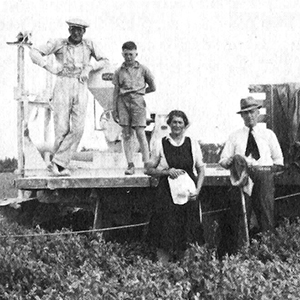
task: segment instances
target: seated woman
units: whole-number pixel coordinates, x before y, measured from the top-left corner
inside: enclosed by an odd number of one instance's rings
[[[177,110],[172,110],[167,117],[167,123],[171,130],[170,134],[155,144],[151,152],[151,156],[147,171],[148,175],[159,177],[159,182],[155,199],[153,214],[149,225],[148,240],[152,246],[156,247],[158,258],[164,262],[180,258],[190,243],[204,244],[202,227],[200,217],[199,202],[197,198],[202,186],[204,178],[204,164],[202,160],[202,154],[199,143],[189,137],[185,136],[185,131],[189,124],[188,118],[184,112]],[[174,204],[170,189],[168,178],[175,179],[184,174],[186,172],[195,183],[195,189],[188,197],[188,202],[182,205]]]

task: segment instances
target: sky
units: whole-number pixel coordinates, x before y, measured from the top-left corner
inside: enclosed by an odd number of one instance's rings
[[[1,91],[0,128],[0,158],[17,156],[17,111],[13,91],[17,84],[17,47],[6,45],[6,41],[13,41],[20,31],[31,30],[33,44],[43,44],[50,38],[68,37],[68,28],[65,20],[76,17],[86,20],[90,25],[85,36],[96,42],[112,63],[122,64],[121,45],[128,40],[134,40],[138,46],[138,61],[149,67],[156,79],[157,91],[145,97],[149,112],[166,114],[172,109],[180,109],[186,112],[191,122],[189,130],[190,135],[205,142],[224,142],[232,131],[243,124],[236,112],[239,108],[240,99],[248,95],[248,84],[262,84],[300,81],[300,36],[300,1],[294,0],[162,0],[112,0],[108,1],[100,0],[1,0],[0,5],[0,30],[2,38],[0,44],[1,62],[0,87]],[[32,94],[43,90],[43,84],[39,82],[41,71],[30,62],[27,48],[25,54],[25,63],[26,75],[25,88]]]

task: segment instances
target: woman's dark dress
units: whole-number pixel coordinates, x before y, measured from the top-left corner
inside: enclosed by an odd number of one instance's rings
[[[199,201],[190,201],[183,205],[178,205],[174,204],[171,195],[167,176],[162,176],[158,185],[154,207],[154,211],[149,224],[149,239],[151,244],[157,248],[161,248],[176,256],[185,250],[190,243],[204,244],[202,227],[200,222],[199,207]],[[178,147],[174,146],[164,137],[162,141],[163,149],[168,164],[170,168],[182,169],[186,171],[196,184],[196,177],[193,172],[193,160],[191,142],[190,138],[186,136],[184,143]]]

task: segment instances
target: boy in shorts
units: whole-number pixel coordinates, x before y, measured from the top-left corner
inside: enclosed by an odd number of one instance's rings
[[[124,58],[124,63],[115,72],[113,80],[114,87],[113,100],[113,118],[122,128],[122,133],[124,146],[124,150],[128,165],[128,166],[125,172],[126,175],[133,175],[135,172],[135,167],[133,161],[133,151],[132,147],[133,131],[134,129],[140,146],[145,169],[149,160],[149,150],[145,132],[146,122],[146,104],[143,96],[148,93],[156,91],[156,88],[153,76],[148,68],[136,61],[137,54],[137,47],[135,43],[130,41],[123,44],[122,49],[122,55]]]

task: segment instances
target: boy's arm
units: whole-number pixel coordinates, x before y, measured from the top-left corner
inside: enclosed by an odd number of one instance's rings
[[[113,93],[113,109],[112,114],[113,118],[116,123],[119,123],[119,117],[117,108],[117,104],[119,92],[119,88],[118,85],[115,85]]]
[[[147,86],[145,91],[146,95],[148,93],[154,92],[156,89],[155,80],[154,82],[154,77],[150,71],[150,70],[146,68],[145,73],[145,82],[146,82],[148,86]]]
[[[113,97],[113,107],[112,116],[115,122],[118,123],[119,121],[119,117],[117,107],[117,103],[120,90],[119,85],[118,70],[116,70],[113,77],[112,82],[113,86],[114,84]]]

